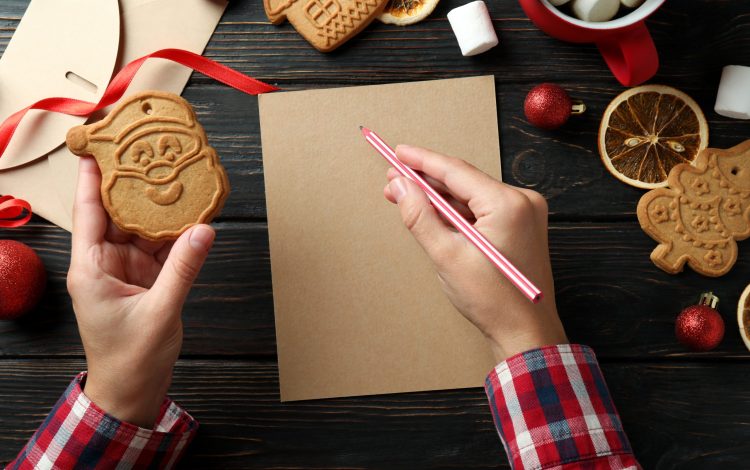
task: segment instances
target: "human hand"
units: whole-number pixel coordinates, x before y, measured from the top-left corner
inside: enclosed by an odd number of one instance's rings
[[[152,428],[171,382],[172,370],[180,351],[183,337],[181,313],[185,299],[212,246],[215,234],[212,228],[206,225],[197,225],[184,233],[173,243],[148,241],[122,231],[111,222],[102,205],[100,193],[101,176],[96,162],[91,158],[81,158],[79,166],[78,184],[73,217],[72,257],[67,282],[86,356],[88,371],[84,392],[98,406],[116,418],[147,428]]]
[[[444,156],[422,148],[400,145],[395,150],[400,160],[415,170],[423,173],[430,185],[439,192],[501,252],[533,282],[542,290],[544,297],[537,305],[533,304],[505,278],[499,271],[464,235],[452,228],[431,205],[425,193],[415,184],[391,168],[387,174],[389,181],[383,192],[389,201],[398,204],[403,221],[434,263],[444,291],[454,306],[486,336],[498,361],[532,348],[568,342],[555,306],[554,289],[547,240],[547,223],[548,209],[545,199],[535,191],[510,186],[495,180],[463,160]]]

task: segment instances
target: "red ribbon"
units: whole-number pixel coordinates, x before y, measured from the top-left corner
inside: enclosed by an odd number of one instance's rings
[[[24,200],[16,199],[11,196],[0,196],[0,227],[5,228],[12,228],[21,226],[25,224],[31,219],[32,214],[30,204]],[[21,217],[24,212],[27,213],[22,217]]]
[[[29,110],[36,109],[50,111],[79,116],[86,116],[114,103],[122,97],[137,72],[145,61],[151,58],[160,58],[170,60],[191,68],[218,81],[248,94],[255,95],[278,90],[278,88],[254,79],[228,67],[194,53],[179,49],[163,49],[135,60],[126,65],[112,80],[98,103],[94,103],[73,99],[56,97],[43,99],[9,116],[0,126],[0,156],[1,158],[22,118]]]
[[[87,116],[116,102],[121,98],[144,62],[150,58],[160,58],[170,60],[191,68],[218,81],[248,94],[255,95],[278,90],[278,88],[254,79],[228,67],[194,53],[179,49],[163,49],[135,60],[126,65],[112,80],[98,103],[93,103],[75,99],[54,97],[43,99],[9,116],[0,126],[0,156],[1,158],[22,119],[29,110],[36,109],[80,116]],[[28,202],[3,195],[0,199],[0,227],[9,228],[21,226],[30,220],[32,213]],[[25,209],[26,215],[21,217]]]

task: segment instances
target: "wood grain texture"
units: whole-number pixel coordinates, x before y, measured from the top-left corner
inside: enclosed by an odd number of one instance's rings
[[[236,0],[231,3],[206,50],[206,56],[289,90],[494,74],[497,82],[503,173],[509,183],[536,189],[548,198],[554,220],[632,218],[641,191],[625,185],[609,175],[599,159],[596,140],[601,115],[609,102],[624,89],[614,80],[594,46],[568,44],[550,38],[534,27],[515,1],[488,2],[501,42],[500,46],[478,57],[462,58],[444,14],[464,0],[443,0],[427,21],[405,28],[374,23],[362,34],[332,54],[320,54],[308,45],[289,24],[274,26],[267,21],[260,1]],[[661,55],[661,71],[652,81],[677,87],[692,95],[705,111],[710,125],[712,146],[729,147],[749,137],[745,123],[719,116],[712,111],[722,66],[729,64],[750,64],[750,2],[683,0],[663,6],[648,22]],[[221,217],[265,217],[261,148],[256,100],[195,73],[183,96],[196,106],[199,117],[228,171],[233,191]],[[521,109],[527,91],[542,81],[554,81],[566,87],[573,96],[586,102],[590,110],[558,131],[542,131],[526,123]],[[4,50],[28,0],[6,0],[0,8],[0,53]]]
[[[674,276],[662,272],[649,261],[649,253],[656,244],[641,231],[636,222],[610,222],[606,223],[554,223],[550,229],[550,247],[556,285],[558,307],[571,339],[592,345],[603,358],[634,358],[696,355],[686,351],[673,338],[674,319],[681,309],[694,302],[702,290],[713,290],[721,299],[720,309],[727,323],[727,338],[716,351],[697,355],[701,357],[746,357],[747,353],[736,330],[735,305],[750,276],[750,245],[742,243],[739,262],[728,275],[718,279],[708,279],[690,271]],[[254,355],[273,357],[275,353],[272,293],[267,232],[265,223],[226,222],[217,224],[217,241],[184,309],[185,337],[183,355],[202,357],[212,355],[243,357]],[[42,256],[49,273],[49,287],[41,304],[33,314],[19,322],[0,322],[0,356],[17,357],[82,354],[73,313],[65,288],[65,277],[69,260],[69,233],[45,225],[34,224],[5,233],[30,245]]]
[[[483,389],[474,389],[315,401],[281,404],[278,400],[278,380],[275,362],[191,360],[178,362],[171,395],[201,422],[200,432],[181,467],[195,469],[306,468],[471,469],[508,468],[493,425]],[[667,362],[652,364],[622,363],[603,365],[603,370],[636,454],[644,468],[653,469],[743,469],[750,453],[750,395],[744,375],[737,372],[741,365],[730,363]],[[0,462],[11,460],[28,439],[72,378],[84,365],[81,360],[54,360],[46,361],[8,360],[0,362]]]
[[[597,94],[594,90],[582,91],[574,95],[587,101],[590,110],[581,117],[573,118],[564,128],[557,131],[541,131],[526,122],[522,112],[525,95],[532,85],[525,85],[517,89],[497,84],[497,100],[501,130],[501,162],[504,180],[508,183],[537,190],[547,198],[553,220],[634,220],[637,203],[644,191],[624,184],[609,174],[601,161],[597,148],[599,120],[607,104],[620,91],[616,90]],[[220,86],[196,86],[187,88],[184,95],[193,105],[208,134],[211,145],[216,148],[229,175],[232,191],[220,218],[264,218],[266,213],[257,99]],[[719,119],[709,110],[713,105],[712,98],[704,100],[702,105],[710,119],[711,143],[717,147],[728,148],[750,137],[746,123]]]
[[[600,162],[595,143],[600,117],[609,101],[623,90],[608,71],[594,45],[565,44],[543,35],[523,14],[516,0],[487,2],[502,43],[484,55],[462,58],[444,15],[466,0],[442,0],[429,20],[403,29],[374,22],[365,32],[332,54],[318,54],[288,25],[269,25],[258,0],[232,0],[206,51],[206,55],[287,90],[386,83],[489,74],[495,75],[505,181],[538,190],[547,197],[551,211],[550,242],[559,309],[572,340],[594,346],[636,452],[645,468],[746,468],[750,457],[748,355],[735,329],[734,307],[741,291],[750,280],[750,241],[740,245],[740,260],[728,276],[711,280],[690,272],[673,277],[655,268],[647,256],[656,244],[640,231],[634,211],[642,192],[612,179]],[[272,298],[257,100],[194,74],[183,95],[191,102],[229,174],[233,190],[217,226],[219,239],[185,307],[185,347],[175,375],[174,394],[204,425],[182,468],[508,468],[481,389],[279,404]],[[65,285],[71,236],[35,217],[33,224],[0,235],[29,243],[43,258],[51,280],[43,302],[35,312],[19,322],[0,322],[0,463],[14,457],[75,373],[84,368],[80,342]],[[712,111],[722,66],[730,64],[750,65],[750,2],[735,0],[682,0],[669,2],[647,22],[661,54],[661,69],[653,81],[677,87],[692,95],[707,114],[713,147],[728,147],[750,137],[746,122],[722,118]],[[727,327],[726,338],[716,352],[691,354],[676,343],[673,332],[675,315],[704,289],[716,291]],[[539,82],[557,82],[588,105],[589,111],[557,131],[541,131],[524,122],[522,107],[526,92]],[[2,54],[29,0],[0,1],[0,50]]]

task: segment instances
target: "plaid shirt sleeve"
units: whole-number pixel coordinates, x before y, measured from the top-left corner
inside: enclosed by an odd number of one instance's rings
[[[170,468],[175,465],[196,433],[199,424],[188,413],[168,398],[164,402],[154,430],[145,429],[119,420],[107,414],[83,394],[82,388],[86,377],[85,371],[75,378],[31,439],[13,462],[7,466],[5,470],[28,469],[63,469],[82,468],[93,469]]]
[[[632,451],[592,349],[586,346],[567,344],[540,348],[516,355],[499,364],[488,375],[485,386],[495,424],[512,467],[517,470],[544,469],[641,469]]]

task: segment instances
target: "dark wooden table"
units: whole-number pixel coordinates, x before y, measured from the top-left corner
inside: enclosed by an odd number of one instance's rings
[[[749,468],[750,451],[750,386],[748,353],[738,335],[735,314],[738,296],[750,279],[750,245],[744,243],[735,269],[720,279],[707,279],[690,271],[673,277],[657,269],[648,258],[655,243],[640,231],[634,211],[642,191],[626,186],[610,176],[601,163],[596,148],[597,127],[606,104],[623,89],[612,77],[594,47],[566,44],[549,38],[534,27],[514,0],[488,1],[501,45],[475,58],[461,57],[445,14],[466,0],[443,0],[427,21],[405,28],[375,24],[335,53],[321,54],[309,47],[288,24],[280,27],[269,25],[259,0],[231,2],[206,51],[207,56],[288,90],[384,83],[488,74],[495,75],[501,130],[502,166],[506,182],[539,190],[550,204],[550,244],[560,312],[571,340],[594,346],[638,458],[646,468]],[[217,223],[218,241],[186,305],[184,353],[177,365],[171,394],[201,421],[201,431],[183,463],[183,468],[492,468],[508,466],[481,389],[407,394],[280,404],[279,398],[257,100],[195,74],[183,94],[195,108],[230,175],[233,191]],[[12,459],[41,421],[74,374],[86,367],[65,282],[70,252],[70,234],[38,218],[24,228],[2,231],[1,237],[22,240],[36,249],[46,264],[50,281],[44,300],[34,313],[21,321],[0,323],[0,463]],[[750,137],[750,123],[722,118],[712,111],[722,65],[750,65],[750,2],[739,0],[677,0],[668,3],[648,21],[663,64],[653,82],[675,86],[695,97],[709,119],[712,147],[728,147]],[[717,292],[728,333],[718,350],[701,354],[687,352],[673,337],[675,315],[707,289]],[[521,108],[527,90],[541,81],[555,81],[588,104],[589,112],[555,132],[539,131],[525,122]],[[0,4],[0,51],[4,50],[29,0],[3,0]]]

